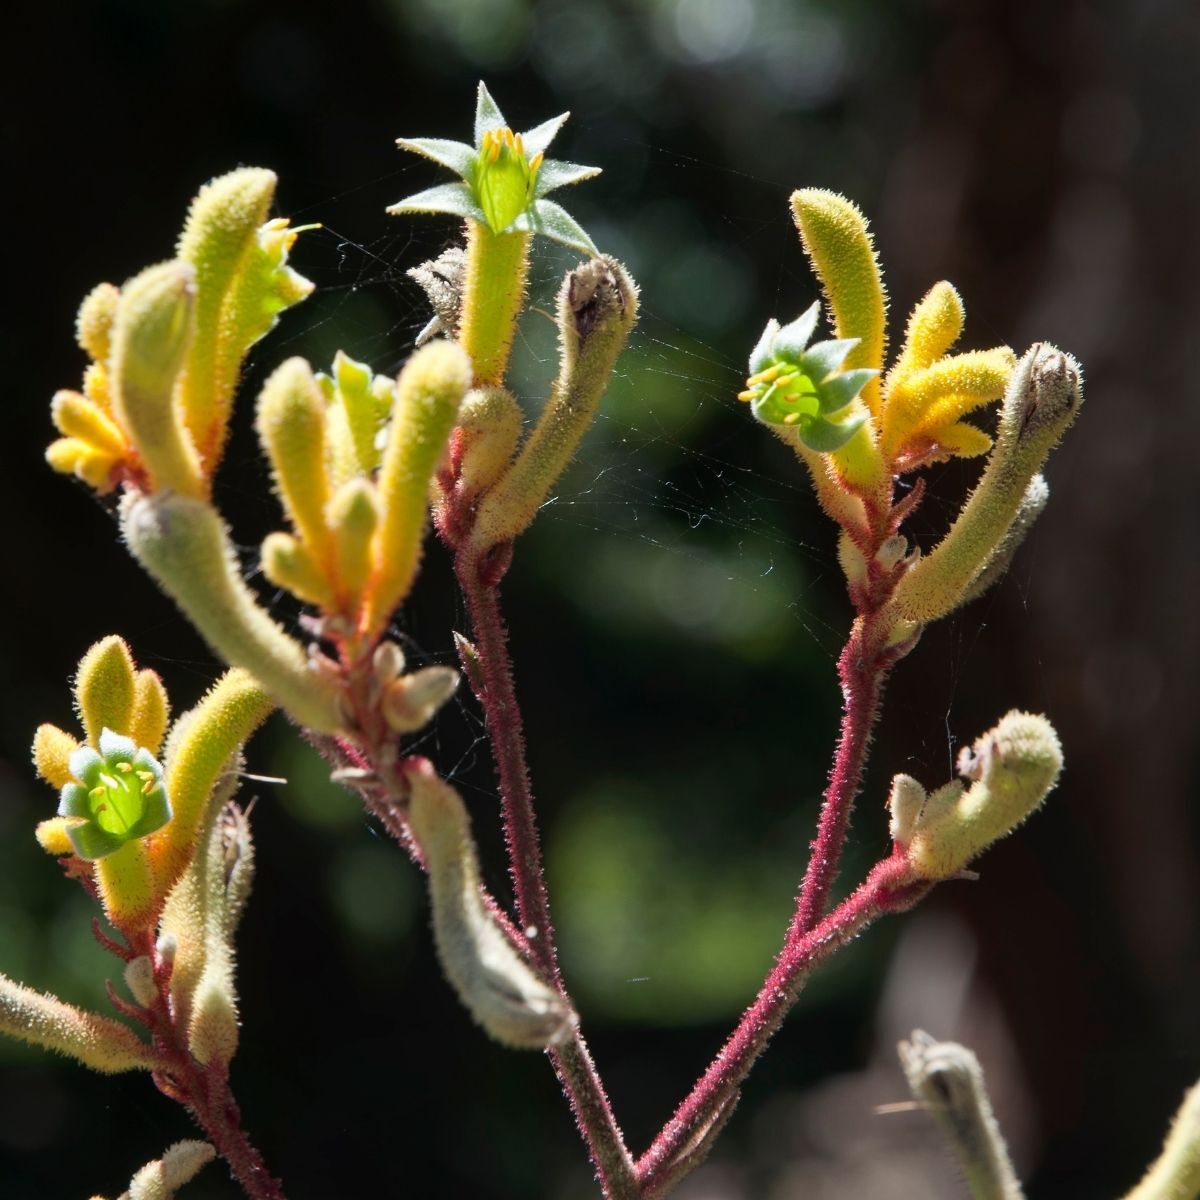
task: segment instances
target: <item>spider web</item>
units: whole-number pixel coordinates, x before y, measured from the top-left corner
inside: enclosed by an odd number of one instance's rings
[[[657,168],[676,173],[685,194],[696,171],[735,175],[741,196],[750,185],[762,198],[725,220],[733,246],[768,237],[780,246],[770,290],[750,299],[737,338],[693,335],[657,303],[652,283],[642,287],[639,320],[584,445],[539,514],[534,530],[579,547],[584,558],[603,557],[608,546],[634,547],[668,565],[657,569],[688,591],[688,605],[665,605],[658,617],[687,637],[718,604],[710,595],[718,591],[726,604],[790,623],[799,649],[806,644],[833,668],[851,620],[835,552],[837,531],[816,507],[805,470],[735,399],[745,380],[747,354],[769,316],[788,318],[819,294],[816,282],[808,273],[785,207],[786,184],[717,167],[653,147]],[[381,373],[395,374],[431,315],[426,298],[405,272],[457,241],[447,220],[379,216],[377,236],[361,241],[328,222],[303,236],[291,255],[298,269],[319,285],[312,298],[284,316],[276,330],[253,350],[235,418],[248,429],[253,396],[263,375],[290,354],[300,353],[326,371],[337,348]],[[579,257],[538,240],[531,270],[529,302],[514,349],[513,389],[532,422],[558,367],[553,300],[561,276]],[[265,587],[257,566],[260,535],[282,525],[265,468],[252,439],[235,437],[217,485],[218,504],[228,497],[261,513],[261,530],[234,525],[245,573],[278,617],[293,629],[299,610],[289,596]],[[985,625],[992,598],[955,617],[944,714],[926,716],[945,730],[947,759],[953,763],[955,744],[952,717],[960,677]],[[446,777],[478,790],[467,778],[485,736],[476,706],[460,694],[457,706],[473,738],[448,761],[441,754],[441,722],[436,722],[409,748],[434,756]],[[934,469],[917,526],[926,549],[950,523],[961,494],[940,495],[943,478],[960,467]],[[407,188],[409,168],[367,182],[290,214],[294,225],[318,220],[361,191]],[[433,661],[456,663],[446,651],[432,654],[396,623],[392,631],[414,666]],[[452,627],[467,628],[459,601]]]

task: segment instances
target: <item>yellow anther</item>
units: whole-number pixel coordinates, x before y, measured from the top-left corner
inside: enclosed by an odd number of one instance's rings
[[[538,152],[530,162],[530,170],[531,176],[536,175],[544,159],[544,155],[542,152]]]
[[[502,134],[505,143],[510,150],[517,148],[515,136],[510,127],[503,127]]]
[[[798,422],[800,417],[800,414],[794,412],[785,415],[783,419],[785,424],[792,425]]]
[[[501,144],[499,140],[493,138],[488,148],[488,157],[490,162],[496,162],[500,154]]]
[[[517,153],[523,157],[525,153],[523,142],[521,135],[517,134],[514,139],[514,146]]]
[[[749,402],[755,398],[756,393],[752,390],[746,390],[737,394],[738,401]]]
[[[98,798],[106,794],[107,788],[103,785],[98,785],[89,792],[89,796],[92,798]]]
[[[755,378],[755,382],[768,383],[772,382],[783,372],[784,368],[783,364],[775,364],[761,371]]]
[[[119,762],[115,765],[117,770],[123,773],[129,773],[132,769],[132,764],[125,762]]]
[[[136,772],[137,777],[144,785],[149,784],[155,779],[153,773],[147,770],[143,770]]]

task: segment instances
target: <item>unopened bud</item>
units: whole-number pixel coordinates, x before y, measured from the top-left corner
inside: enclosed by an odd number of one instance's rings
[[[129,1200],[172,1200],[177,1190],[192,1179],[201,1168],[216,1157],[215,1150],[209,1143],[197,1140],[183,1140],[169,1147],[160,1160],[156,1160],[141,1168],[133,1178],[127,1195]]]
[[[405,657],[401,648],[396,642],[385,641],[380,643],[373,655],[372,668],[376,683],[381,687],[386,687],[396,680],[403,672],[405,667]]]
[[[196,287],[194,270],[187,262],[170,261],[145,270],[123,288],[112,330],[111,362],[114,411],[147,465],[156,489],[169,489],[192,497],[204,492],[199,460],[174,404],[174,386],[191,344]]]
[[[91,290],[82,302],[77,316],[76,331],[78,345],[97,363],[107,362],[111,348],[111,334],[120,295],[119,289],[110,283],[101,283]]]
[[[176,935],[172,933],[163,933],[156,941],[156,952],[161,962],[169,965],[174,963],[178,947],[178,941]]]
[[[930,795],[907,847],[909,861],[918,876],[932,881],[953,877],[990,844],[1010,832],[1039,806],[1056,782],[1062,766],[1062,751],[1057,735],[1045,717],[1012,711],[993,728],[960,754],[959,772],[974,782],[964,790],[957,782]]]
[[[886,570],[890,570],[895,567],[908,552],[908,541],[903,535],[894,535],[884,540],[875,556],[876,563]]]
[[[435,714],[454,694],[459,684],[460,674],[452,668],[443,666],[431,666],[394,680],[384,693],[382,703],[384,715],[390,727],[398,733],[413,732],[425,726]]]
[[[887,803],[890,814],[890,832],[893,842],[901,846],[906,845],[911,837],[927,798],[925,788],[914,778],[906,774],[897,774],[893,779],[891,789]]]
[[[141,955],[128,961],[123,972],[126,985],[136,1002],[144,1008],[149,1008],[157,1001],[158,993],[152,960],[147,956]]]
[[[412,775],[411,826],[421,846],[428,871],[435,940],[443,970],[471,1015],[496,1040],[516,1048],[542,1049],[568,1039],[577,1020],[567,1001],[519,954],[482,900],[478,862],[465,808],[456,792],[431,773]]]

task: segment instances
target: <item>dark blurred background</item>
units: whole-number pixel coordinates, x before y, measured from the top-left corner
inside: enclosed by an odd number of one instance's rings
[[[965,1196],[923,1115],[874,1111],[906,1096],[893,1045],[917,1024],[976,1046],[1032,1197],[1120,1195],[1154,1154],[1184,1087],[1200,1073],[1197,772],[1198,408],[1188,361],[1199,333],[1200,9],[1182,0],[1094,3],[777,0],[185,0],[25,6],[9,13],[3,104],[6,434],[3,692],[0,702],[0,971],[98,1009],[111,963],[90,940],[88,903],[33,842],[32,828],[56,803],[27,765],[36,723],[70,723],[70,673],[92,640],[119,631],[186,708],[218,673],[210,654],[118,546],[110,512],[44,466],[49,397],[83,370],[71,323],[86,290],[168,256],[191,195],[205,179],[245,162],[279,171],[278,213],[325,224],[293,253],[319,290],[255,350],[218,496],[253,573],[256,545],[280,520],[249,431],[250,402],[265,371],[295,352],[326,366],[336,349],[393,372],[428,315],[405,270],[452,243],[452,220],[387,218],[384,206],[441,178],[436,168],[393,148],[396,135],[469,136],[476,79],[485,78],[515,129],[572,110],[554,153],[606,169],[565,201],[603,248],[625,259],[641,283],[645,314],[585,449],[518,553],[505,592],[566,971],[630,1144],[643,1148],[717,1048],[775,953],[802,867],[838,721],[834,661],[849,622],[833,541],[798,466],[736,403],[747,353],[768,317],[791,318],[816,297],[786,207],[792,187],[826,185],[854,197],[871,217],[890,285],[892,334],[932,281],[949,277],[967,300],[966,348],[1049,339],[1078,355],[1087,370],[1087,410],[1049,466],[1052,505],[996,592],[929,632],[894,678],[842,883],[849,887],[887,847],[883,796],[895,770],[943,783],[955,751],[1014,705],[1053,715],[1069,767],[1046,812],[984,859],[980,883],[945,885],[918,911],[875,927],[818,976],[753,1077],[710,1163],[677,1194],[691,1200]],[[374,1195],[570,1199],[593,1195],[581,1146],[546,1063],[492,1046],[467,1020],[433,963],[421,879],[280,720],[251,746],[250,768],[290,783],[253,784],[260,878],[240,940],[244,1035],[233,1078],[249,1130],[296,1200]],[[190,1131],[185,1115],[141,1077],[109,1078],[0,1042],[0,1194],[7,1200],[117,1194],[136,1167]],[[506,895],[494,783],[474,703],[447,709],[421,746],[468,797],[492,887]],[[451,630],[465,626],[443,551],[434,545],[402,627],[414,661],[452,661]],[[554,364],[550,298],[571,254],[539,256],[517,366],[532,413]],[[979,469],[962,462],[930,471],[930,496],[913,527],[930,546]],[[237,1196],[219,1165],[184,1190],[194,1200]]]

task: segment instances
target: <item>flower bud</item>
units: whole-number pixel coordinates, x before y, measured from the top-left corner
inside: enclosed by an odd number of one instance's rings
[[[897,774],[893,779],[887,804],[890,814],[890,834],[894,843],[901,846],[907,845],[916,827],[927,798],[925,788],[914,778],[906,774]]]
[[[170,489],[183,495],[198,496],[206,491],[199,460],[174,403],[174,389],[192,340],[196,274],[189,264],[173,260],[147,269],[124,286],[112,332],[112,401],[115,415],[137,448],[156,490]]]
[[[216,1157],[215,1149],[207,1142],[189,1139],[178,1142],[169,1147],[160,1160],[152,1161],[140,1169],[132,1179],[128,1193],[128,1200],[173,1200],[178,1189],[195,1177],[201,1168]]]
[[[478,861],[465,809],[457,793],[431,772],[412,774],[411,825],[423,852],[428,872],[435,940],[443,970],[471,1015],[496,1040],[516,1048],[542,1049],[565,1041],[577,1020],[568,1003],[516,950],[482,900]]]
[[[918,876],[933,881],[952,877],[992,843],[1013,830],[1039,806],[1058,780],[1063,760],[1059,739],[1046,717],[1014,711],[960,754],[958,769],[972,783],[966,788],[956,782],[929,796],[907,845],[907,859]]]
[[[1014,371],[1003,404],[997,438],[982,478],[941,543],[910,570],[897,586],[894,603],[902,616],[924,624],[948,614],[970,594],[973,583],[996,554],[1019,517],[1032,481],[1052,448],[1075,418],[1082,401],[1080,372],[1074,359],[1051,346],[1039,343],[1029,350]]]
[[[456,692],[460,679],[459,672],[447,666],[431,666],[394,679],[383,693],[382,708],[385,718],[392,729],[400,733],[414,732],[427,724],[435,714]]]
[[[76,335],[79,346],[97,363],[106,363],[111,349],[111,334],[120,295],[119,289],[110,283],[101,283],[91,290],[80,305],[76,323]]]
[[[158,992],[152,960],[144,954],[127,961],[123,974],[127,988],[136,1002],[144,1008],[149,1008],[158,1000]]]

